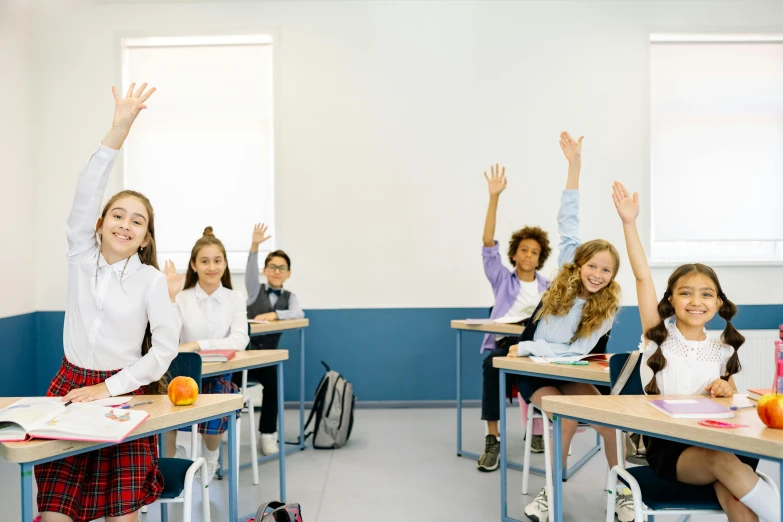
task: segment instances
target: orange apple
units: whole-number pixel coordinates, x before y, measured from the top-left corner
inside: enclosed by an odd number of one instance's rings
[[[190,405],[194,403],[198,396],[198,386],[194,379],[186,376],[178,376],[171,380],[168,386],[168,396],[172,403],[177,406]]]
[[[770,428],[783,429],[783,394],[768,393],[764,395],[759,399],[757,407],[757,412],[760,418],[765,425]]]

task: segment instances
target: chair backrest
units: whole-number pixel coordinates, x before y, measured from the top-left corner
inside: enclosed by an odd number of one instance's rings
[[[620,392],[620,395],[644,395],[640,374],[640,370],[642,358],[640,356],[626,384]],[[623,367],[630,354],[628,353],[614,353],[610,359],[609,370],[610,368],[610,387],[613,387],[619,377]]]
[[[178,376],[185,376],[193,378],[197,382],[199,394],[201,391],[202,359],[198,353],[190,352],[182,352],[177,355],[171,364],[169,368],[168,376],[170,380]]]

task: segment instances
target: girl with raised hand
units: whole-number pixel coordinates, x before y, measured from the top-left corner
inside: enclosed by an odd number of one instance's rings
[[[101,212],[101,202],[114,161],[136,118],[155,89],[144,83],[137,90],[132,83],[124,98],[112,87],[116,106],[111,128],[80,174],[73,205],[66,224],[68,244],[68,284],[63,338],[64,356],[60,370],[49,386],[47,396],[61,396],[63,401],[82,402],[129,394],[165,393],[165,384],[161,380],[177,353],[176,321],[168,299],[166,279],[157,266],[153,209],[148,199],[138,192],[126,190],[112,196]],[[163,477],[158,468],[157,438],[153,436],[135,440],[36,466],[35,473],[38,486],[38,506],[43,522],[84,522],[103,517],[110,522],[134,522],[138,509],[155,501],[163,491]]]
[[[731,397],[736,391],[733,375],[741,370],[737,351],[744,342],[744,338],[730,322],[738,310],[725,294],[713,269],[703,264],[686,264],[679,267],[670,276],[662,299],[658,301],[650,270],[636,225],[639,212],[638,193],[631,195],[620,182],[613,184],[613,200],[622,221],[627,250],[636,283],[639,312],[644,333],[640,347],[643,351],[640,372],[645,394],[684,395],[704,394],[716,397]],[[721,506],[731,522],[780,522],[779,500],[773,489],[754,472],[759,460],[726,452],[648,437],[646,441],[648,462],[652,470],[662,479],[694,485],[713,485]],[[727,322],[720,339],[707,339],[705,325],[717,314]]]

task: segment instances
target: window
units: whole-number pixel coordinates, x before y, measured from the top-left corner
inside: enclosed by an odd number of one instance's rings
[[[152,201],[156,215],[156,237],[160,261],[171,258],[180,270],[186,268],[192,246],[207,226],[212,226],[216,235],[226,246],[230,269],[244,268],[254,223],[263,222],[274,232],[274,114],[272,37],[265,35],[171,38],[139,38],[122,40],[124,89],[133,81],[146,81],[158,89],[148,103],[149,107],[137,121],[125,146],[123,170],[124,186],[144,193]],[[262,246],[273,249],[274,237]]]
[[[651,88],[651,186],[652,234],[651,257],[654,262],[700,261],[733,264],[783,262],[783,36],[696,36],[652,35],[650,54]]]

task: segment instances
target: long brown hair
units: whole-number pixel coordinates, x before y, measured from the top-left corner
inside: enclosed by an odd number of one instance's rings
[[[664,321],[675,314],[675,310],[670,300],[677,283],[684,277],[694,274],[706,275],[716,286],[717,293],[722,303],[717,313],[726,321],[726,326],[721,335],[721,341],[733,347],[734,351],[726,366],[726,374],[720,377],[726,380],[732,375],[738,373],[741,369],[738,351],[746,339],[736,330],[731,321],[737,311],[736,305],[728,299],[722,289],[716,273],[712,268],[703,264],[698,263],[694,264],[686,264],[679,267],[672,273],[668,281],[666,290],[657,308],[660,319],[659,323],[644,333],[645,337],[657,345],[655,352],[651,355],[647,362],[648,367],[653,371],[653,377],[644,389],[647,394],[656,395],[660,393],[656,377],[657,373],[666,367],[667,361],[660,348],[669,335]]]
[[[573,306],[575,298],[583,292],[584,288],[581,280],[580,269],[585,264],[595,255],[600,252],[608,251],[613,258],[615,263],[614,271],[608,285],[597,292],[591,293],[584,306],[580,322],[572,341],[582,337],[586,337],[599,328],[602,323],[616,314],[620,306],[620,285],[614,280],[619,269],[619,254],[614,246],[606,240],[597,239],[582,244],[576,249],[573,263],[565,263],[552,282],[548,291],[544,294],[542,307],[534,319],[538,320],[549,315],[560,316],[567,315]]]
[[[221,280],[222,285],[228,289],[232,289],[230,270],[229,270],[226,251],[221,241],[215,237],[212,226],[207,226],[204,230],[202,237],[197,241],[192,249],[190,259],[185,277],[184,289],[188,289],[194,287],[198,280],[198,275],[192,266],[195,262],[199,252],[204,247],[213,245],[218,247],[221,251],[224,257],[226,264],[225,270]]]
[[[131,190],[124,190],[111,197],[104,207],[96,226],[96,230],[100,229],[107,213],[114,205],[118,200],[127,197],[133,197],[140,201],[145,207],[148,215],[147,226],[147,232],[144,240],[147,242],[147,246],[139,248],[137,253],[142,264],[150,265],[159,270],[157,259],[157,255],[155,237],[155,229],[154,212],[151,204],[148,198],[139,192]],[[168,378],[166,374],[159,380],[147,385],[147,392],[151,394],[163,394],[167,393]],[[146,355],[149,351],[152,345],[152,336],[149,322],[148,322],[142,342],[141,351],[142,356]],[[129,260],[126,260],[126,267]]]

